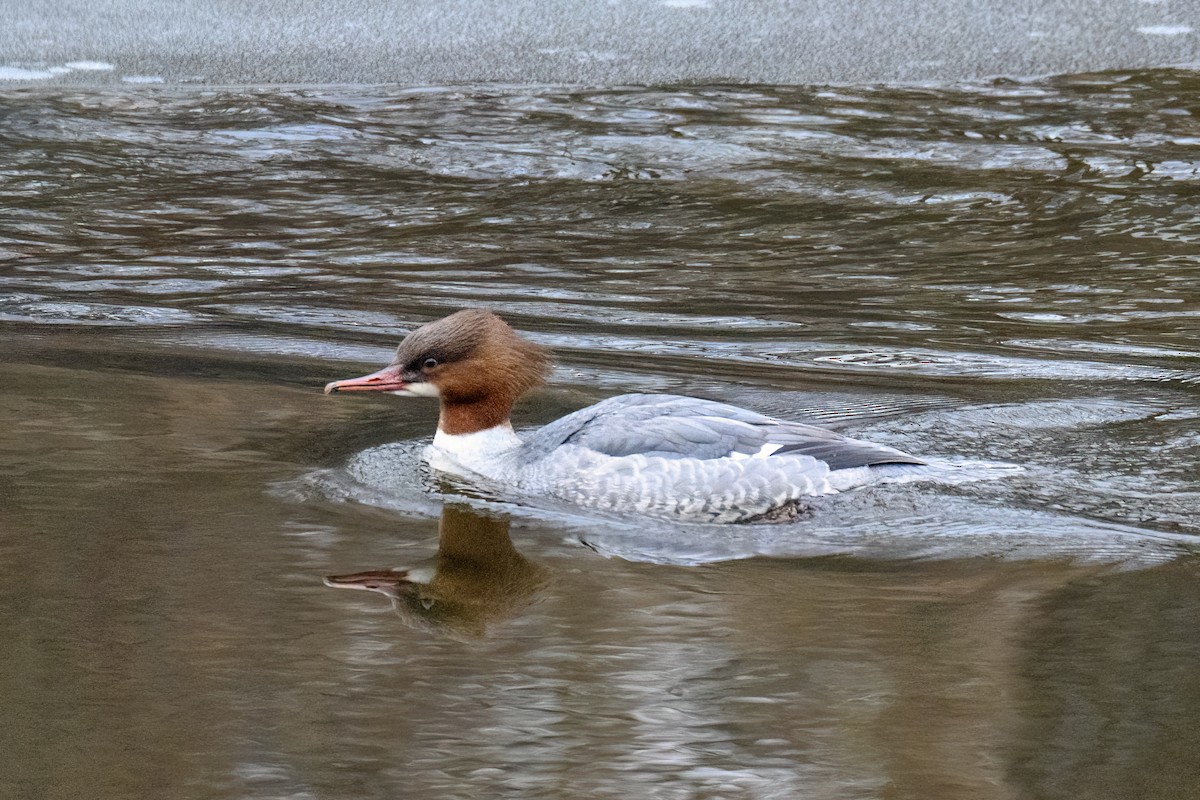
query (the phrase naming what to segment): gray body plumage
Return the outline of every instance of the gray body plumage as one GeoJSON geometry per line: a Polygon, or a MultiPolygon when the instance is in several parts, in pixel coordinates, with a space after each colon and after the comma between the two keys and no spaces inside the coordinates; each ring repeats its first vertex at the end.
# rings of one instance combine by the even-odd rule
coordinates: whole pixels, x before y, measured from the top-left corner
{"type": "Polygon", "coordinates": [[[566,416],[524,436],[521,444],[484,461],[461,465],[523,493],[549,495],[592,508],[643,513],[697,521],[736,522],[760,518],[813,497],[870,482],[873,469],[883,465],[921,465],[926,462],[889,447],[852,439],[817,427],[777,419],[726,404],[682,396],[631,394],[611,398],[566,416]]]}

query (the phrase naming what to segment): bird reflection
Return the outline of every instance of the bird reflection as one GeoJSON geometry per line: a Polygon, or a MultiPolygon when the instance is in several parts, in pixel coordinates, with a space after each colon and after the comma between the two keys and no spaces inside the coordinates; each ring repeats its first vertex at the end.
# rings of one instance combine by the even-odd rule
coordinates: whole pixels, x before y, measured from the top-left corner
{"type": "Polygon", "coordinates": [[[483,516],[466,506],[443,506],[439,530],[439,549],[435,558],[411,568],[383,569],[325,577],[325,584],[331,587],[375,591],[390,597],[397,613],[407,625],[458,639],[473,639],[485,636],[494,625],[518,616],[535,601],[549,582],[548,570],[529,561],[516,550],[510,538],[508,520],[483,516]]]}

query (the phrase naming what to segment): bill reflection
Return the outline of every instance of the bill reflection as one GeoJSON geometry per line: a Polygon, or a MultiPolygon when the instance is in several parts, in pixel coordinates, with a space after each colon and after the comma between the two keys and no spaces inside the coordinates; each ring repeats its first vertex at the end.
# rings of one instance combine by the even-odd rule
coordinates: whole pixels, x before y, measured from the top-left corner
{"type": "Polygon", "coordinates": [[[516,550],[509,535],[509,520],[486,516],[464,506],[447,505],[443,509],[439,530],[439,549],[434,559],[409,567],[378,569],[325,577],[325,585],[335,588],[374,591],[389,597],[396,612],[407,626],[458,639],[473,639],[486,636],[497,626],[520,615],[536,601],[549,582],[549,573],[545,568],[529,561],[516,550]]]}

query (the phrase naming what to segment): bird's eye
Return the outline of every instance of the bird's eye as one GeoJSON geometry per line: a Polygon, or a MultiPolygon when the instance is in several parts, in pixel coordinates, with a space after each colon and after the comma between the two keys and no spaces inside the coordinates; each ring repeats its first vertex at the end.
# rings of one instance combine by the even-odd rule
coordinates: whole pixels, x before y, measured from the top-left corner
{"type": "Polygon", "coordinates": [[[423,363],[423,368],[428,370],[434,368],[438,365],[438,361],[434,358],[427,358],[423,363]]]}

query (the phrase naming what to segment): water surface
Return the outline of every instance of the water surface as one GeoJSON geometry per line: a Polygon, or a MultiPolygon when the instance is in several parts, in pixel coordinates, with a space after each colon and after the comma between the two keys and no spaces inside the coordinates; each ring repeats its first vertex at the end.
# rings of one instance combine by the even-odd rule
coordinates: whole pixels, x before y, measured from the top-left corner
{"type": "Polygon", "coordinates": [[[29,89],[0,92],[0,410],[0,630],[4,643],[1,789],[13,797],[475,797],[1182,797],[1194,795],[1200,610],[1193,542],[1200,531],[1200,421],[1199,81],[1192,72],[1160,71],[953,86],[566,88],[29,89]],[[534,425],[623,390],[694,394],[822,424],[921,454],[1022,466],[998,481],[877,487],[823,501],[799,525],[695,529],[486,501],[419,481],[413,461],[437,414],[419,399],[321,396],[323,382],[380,366],[406,330],[466,305],[488,305],[559,355],[552,383],[519,406],[517,425],[534,425]],[[324,587],[323,576],[419,564],[422,581],[400,600],[324,587]]]}

